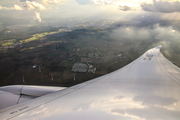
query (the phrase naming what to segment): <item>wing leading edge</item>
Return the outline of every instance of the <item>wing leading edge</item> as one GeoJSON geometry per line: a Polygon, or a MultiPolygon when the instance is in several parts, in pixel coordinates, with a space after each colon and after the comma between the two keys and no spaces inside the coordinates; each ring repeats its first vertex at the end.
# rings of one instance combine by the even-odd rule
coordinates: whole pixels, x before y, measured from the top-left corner
{"type": "Polygon", "coordinates": [[[87,82],[70,87],[63,90],[40,97],[25,103],[20,104],[0,111],[0,115],[2,119],[11,119],[15,120],[24,119],[41,119],[45,120],[60,119],[66,119],[70,120],[81,119],[90,119],[88,120],[97,119],[129,119],[152,119],[175,120],[180,118],[180,70],[170,62],[161,54],[160,50],[161,46],[157,47],[149,50],[137,59],[128,65],[114,72],[87,82]]]}

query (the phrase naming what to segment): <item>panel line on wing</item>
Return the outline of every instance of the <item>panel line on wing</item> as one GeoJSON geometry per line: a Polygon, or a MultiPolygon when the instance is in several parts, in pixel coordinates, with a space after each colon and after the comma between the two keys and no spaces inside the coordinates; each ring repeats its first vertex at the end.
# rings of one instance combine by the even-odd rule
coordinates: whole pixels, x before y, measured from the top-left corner
{"type": "MultiPolygon", "coordinates": [[[[180,73],[179,67],[178,69],[177,66],[174,65],[167,59],[161,54],[162,56],[166,61],[168,65],[163,66],[165,67],[165,68],[169,73],[169,74],[173,76],[174,78],[179,80],[179,81],[176,81],[177,82],[180,84],[180,81],[179,83],[180,79],[179,79],[180,78],[176,76],[179,75],[180,75],[179,73],[180,73]],[[171,66],[168,66],[169,65],[171,66]],[[171,71],[170,72],[170,70],[171,70],[171,71]],[[174,70],[174,71],[173,72],[173,70],[174,70]]],[[[165,64],[164,61],[163,63],[165,64]]],[[[161,61],[162,61],[162,60],[161,59],[161,61]]]]}
{"type": "MultiPolygon", "coordinates": [[[[156,56],[156,60],[161,71],[166,75],[173,81],[180,86],[180,84],[172,78],[169,74],[170,73],[165,72],[162,68],[162,67],[159,62],[157,57],[156,56]]],[[[163,57],[162,52],[159,58],[159,60],[163,61],[160,59],[162,58],[160,58],[162,55],[163,57]]],[[[165,69],[166,69],[166,68],[165,67],[165,69]]],[[[167,71],[168,71],[168,70],[167,69],[167,71]]]]}

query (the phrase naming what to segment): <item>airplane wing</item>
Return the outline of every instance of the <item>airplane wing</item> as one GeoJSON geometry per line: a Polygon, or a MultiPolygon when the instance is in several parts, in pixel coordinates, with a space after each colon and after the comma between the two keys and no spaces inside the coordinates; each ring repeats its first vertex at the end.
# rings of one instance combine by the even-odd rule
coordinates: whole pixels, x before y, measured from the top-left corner
{"type": "Polygon", "coordinates": [[[52,120],[56,119],[63,120],[100,120],[98,119],[109,120],[115,119],[122,120],[137,120],[180,120],[180,69],[174,65],[163,56],[160,51],[161,46],[158,47],[149,50],[137,59],[128,65],[116,71],[101,77],[76,85],[56,92],[51,93],[23,103],[10,107],[0,110],[0,119],[17,120],[22,120],[26,119],[35,120],[52,120]]]}

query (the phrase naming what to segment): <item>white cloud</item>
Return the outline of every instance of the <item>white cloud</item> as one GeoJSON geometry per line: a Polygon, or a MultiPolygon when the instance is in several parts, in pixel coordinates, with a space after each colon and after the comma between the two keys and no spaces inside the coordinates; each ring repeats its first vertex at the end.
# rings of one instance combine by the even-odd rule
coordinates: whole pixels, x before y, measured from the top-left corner
{"type": "Polygon", "coordinates": [[[43,5],[39,3],[34,1],[30,2],[31,1],[25,1],[27,2],[23,2],[22,4],[25,8],[29,10],[36,9],[42,10],[46,9],[43,5]]]}
{"type": "Polygon", "coordinates": [[[41,20],[40,13],[36,12],[35,13],[36,17],[39,22],[41,22],[41,20]]]}
{"type": "Polygon", "coordinates": [[[15,10],[23,10],[20,6],[15,4],[14,7],[15,10]]]}
{"type": "Polygon", "coordinates": [[[7,10],[24,10],[18,5],[14,4],[14,7],[6,7],[0,6],[0,10],[4,9],[7,10]]]}
{"type": "Polygon", "coordinates": [[[117,29],[113,30],[113,31],[110,36],[115,39],[120,40],[122,39],[127,40],[133,40],[131,41],[140,40],[138,41],[150,40],[157,39],[157,38],[161,40],[169,41],[173,40],[174,41],[178,41],[180,37],[180,33],[179,31],[173,32],[174,28],[172,27],[163,27],[158,24],[157,24],[153,26],[153,30],[152,28],[145,27],[147,28],[131,27],[121,27],[117,29]]]}

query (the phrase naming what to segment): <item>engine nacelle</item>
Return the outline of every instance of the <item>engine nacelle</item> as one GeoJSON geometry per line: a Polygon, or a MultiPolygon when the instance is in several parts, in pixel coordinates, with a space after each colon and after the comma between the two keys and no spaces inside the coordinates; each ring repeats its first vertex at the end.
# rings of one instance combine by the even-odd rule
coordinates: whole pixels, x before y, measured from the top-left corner
{"type": "Polygon", "coordinates": [[[64,89],[66,88],[64,87],[53,87],[39,86],[35,86],[19,85],[11,85],[13,86],[8,86],[0,87],[0,109],[1,109],[12,106],[13,105],[14,105],[25,102],[38,97],[51,93],[64,89]]]}

